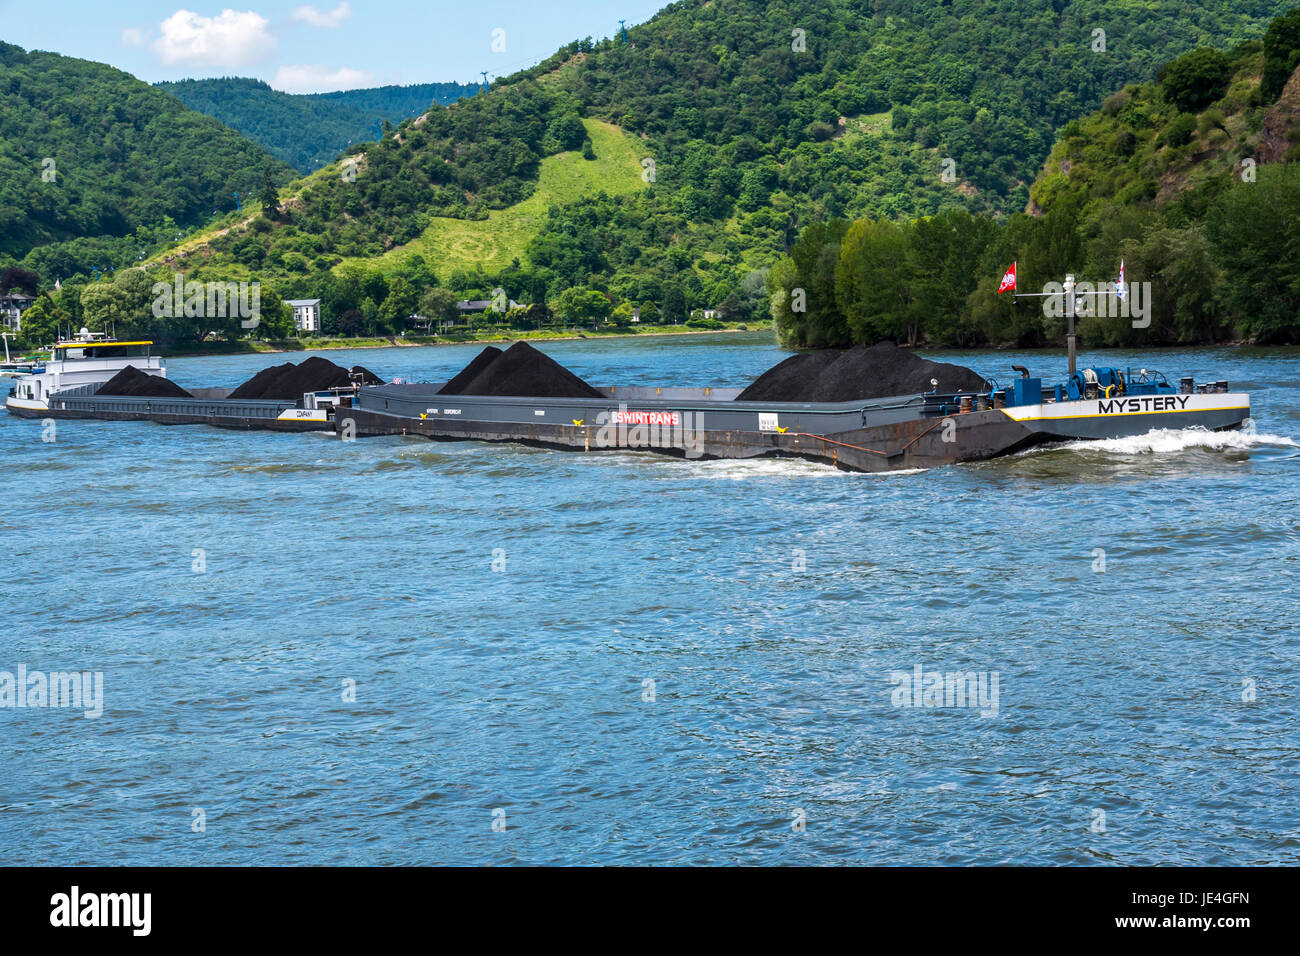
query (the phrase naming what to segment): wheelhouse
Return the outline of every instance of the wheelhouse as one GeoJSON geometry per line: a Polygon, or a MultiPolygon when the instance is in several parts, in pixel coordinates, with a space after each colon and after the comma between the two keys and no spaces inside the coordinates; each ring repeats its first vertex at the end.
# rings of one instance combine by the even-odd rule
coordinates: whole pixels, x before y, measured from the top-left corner
{"type": "Polygon", "coordinates": [[[110,360],[140,358],[149,358],[153,342],[141,340],[124,342],[58,342],[52,348],[51,361],[110,360]]]}

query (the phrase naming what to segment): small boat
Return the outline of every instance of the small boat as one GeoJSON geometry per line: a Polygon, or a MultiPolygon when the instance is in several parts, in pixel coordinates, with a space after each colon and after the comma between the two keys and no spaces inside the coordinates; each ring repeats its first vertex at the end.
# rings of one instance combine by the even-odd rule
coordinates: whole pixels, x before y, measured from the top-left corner
{"type": "Polygon", "coordinates": [[[9,341],[13,333],[5,332],[0,334],[4,342],[5,360],[0,365],[0,376],[11,377],[33,373],[42,370],[44,364],[34,359],[15,360],[10,356],[9,341]]]}
{"type": "Polygon", "coordinates": [[[123,341],[82,328],[74,337],[59,340],[52,346],[50,359],[28,371],[19,373],[6,401],[6,408],[12,413],[29,416],[50,410],[50,400],[57,395],[92,394],[128,366],[133,366],[141,372],[165,378],[166,373],[161,357],[152,354],[153,342],[146,340],[123,341]]]}

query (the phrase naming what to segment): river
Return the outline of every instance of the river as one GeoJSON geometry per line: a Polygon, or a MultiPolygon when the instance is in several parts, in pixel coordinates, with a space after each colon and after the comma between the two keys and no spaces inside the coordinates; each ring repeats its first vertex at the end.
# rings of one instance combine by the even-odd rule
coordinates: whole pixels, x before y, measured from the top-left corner
{"type": "MultiPolygon", "coordinates": [[[[1297,584],[1300,560],[1300,350],[1203,349],[1082,355],[1083,364],[1146,365],[1251,391],[1255,428],[1242,433],[1177,432],[1043,449],[980,464],[868,477],[799,461],[697,462],[629,452],[573,454],[515,446],[225,431],[193,426],[61,421],[55,433],[0,413],[0,529],[6,548],[2,671],[102,673],[102,716],[60,707],[0,708],[0,842],[7,864],[724,864],[1293,864],[1300,859],[1297,584]],[[972,698],[959,703],[951,675],[969,675],[972,698]]],[[[784,356],[761,334],[543,343],[540,347],[592,383],[742,386],[784,356]]],[[[391,377],[443,380],[469,361],[478,346],[324,352],[391,377]]],[[[236,385],[280,355],[173,359],[169,375],[183,385],[236,385]]],[[[926,353],[1010,380],[1016,362],[1053,381],[1065,364],[1056,352],[926,353]]]]}

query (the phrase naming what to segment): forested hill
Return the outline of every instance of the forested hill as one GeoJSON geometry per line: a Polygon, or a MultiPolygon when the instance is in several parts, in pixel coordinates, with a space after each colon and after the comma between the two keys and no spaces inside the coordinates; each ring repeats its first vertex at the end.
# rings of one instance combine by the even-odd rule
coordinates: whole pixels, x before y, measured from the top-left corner
{"type": "Polygon", "coordinates": [[[768,276],[779,335],[791,345],[867,343],[887,338],[938,343],[1039,345],[1061,340],[1063,319],[1043,313],[1040,300],[998,295],[999,278],[1010,262],[1018,262],[1018,291],[1033,293],[1069,274],[1110,288],[1124,262],[1127,282],[1142,283],[1149,312],[1146,324],[1114,311],[1116,300],[1082,314],[1077,328],[1087,345],[1140,346],[1247,339],[1262,343],[1300,343],[1300,162],[1300,8],[1272,22],[1262,38],[1225,50],[1202,46],[1162,66],[1154,82],[1129,85],[1107,97],[1100,109],[1067,124],[1031,192],[1031,211],[1000,220],[956,210],[913,220],[838,220],[809,226],[768,276]],[[796,288],[806,291],[807,309],[792,308],[796,288]]]}
{"type": "Polygon", "coordinates": [[[282,183],[293,176],[289,167],[216,120],[188,109],[175,99],[108,65],[0,44],[0,253],[20,258],[32,247],[65,238],[124,237],[141,227],[197,225],[233,202],[231,194],[253,195],[265,174],[282,183]]]}
{"type": "Polygon", "coordinates": [[[590,284],[624,297],[656,300],[667,283],[680,286],[690,305],[710,305],[786,250],[802,225],[839,216],[921,216],[954,204],[982,212],[1024,209],[1033,177],[1051,147],[1056,129],[1128,82],[1150,78],[1159,64],[1211,37],[1226,45],[1259,36],[1286,0],[1207,0],[1190,8],[1179,0],[1153,0],[1135,8],[1097,0],[1064,0],[1051,7],[1015,0],[965,0],[925,3],[885,0],[869,5],[848,0],[696,0],[672,4],[622,39],[574,42],[537,67],[497,82],[488,94],[464,99],[369,147],[354,185],[335,176],[312,184],[277,230],[254,237],[271,264],[248,247],[243,258],[280,280],[275,263],[295,250],[310,262],[375,257],[424,235],[424,248],[451,254],[431,264],[443,275],[484,264],[490,273],[518,258],[515,285],[553,297],[568,287],[590,284]],[[457,253],[468,248],[436,217],[481,220],[534,194],[543,158],[583,145],[582,118],[613,122],[642,142],[645,156],[656,163],[649,190],[614,198],[594,195],[552,210],[503,256],[485,264],[457,253]],[[315,234],[311,242],[277,234],[292,226],[315,234]]]}
{"type": "Polygon", "coordinates": [[[249,137],[304,174],[334,159],[351,143],[377,139],[379,119],[394,124],[422,113],[435,103],[445,105],[478,90],[473,84],[435,83],[383,87],[317,94],[287,94],[253,78],[227,78],[155,83],[156,87],[176,97],[190,108],[213,117],[249,137]]]}
{"type": "Polygon", "coordinates": [[[305,98],[333,102],[396,121],[421,114],[433,104],[447,105],[466,96],[474,95],[481,89],[477,84],[471,83],[442,82],[405,85],[396,85],[312,94],[304,94],[305,98]]]}
{"type": "MultiPolygon", "coordinates": [[[[1202,43],[1229,46],[1260,36],[1270,19],[1288,9],[1285,0],[1150,0],[1139,4],[1097,0],[1056,0],[1050,4],[1016,0],[829,0],[681,0],[629,32],[630,42],[574,43],[516,78],[551,79],[570,96],[577,110],[650,135],[659,148],[679,153],[702,141],[752,169],[786,161],[797,147],[850,135],[859,128],[853,119],[887,113],[900,142],[883,144],[889,168],[884,178],[832,175],[822,188],[797,176],[778,176],[779,184],[810,192],[834,215],[872,204],[884,212],[924,211],[933,174],[929,162],[918,178],[901,155],[911,143],[955,160],[956,175],[1003,208],[1022,209],[1027,188],[1060,127],[1129,82],[1150,79],[1157,66],[1202,43]]],[[[855,157],[845,152],[834,159],[851,165],[855,157]]]]}
{"type": "MultiPolygon", "coordinates": [[[[230,215],[198,239],[154,256],[156,267],[208,278],[261,278],[289,297],[322,297],[329,317],[359,312],[369,333],[399,328],[416,292],[436,280],[464,298],[483,298],[497,285],[524,304],[554,304],[592,292],[665,318],[684,319],[689,309],[719,307],[735,317],[766,310],[765,276],[810,224],[864,217],[901,222],[957,208],[997,218],[1020,211],[1061,126],[1096,108],[1117,89],[1153,79],[1161,64],[1202,45],[1228,50],[1260,37],[1289,0],[1144,0],[1142,4],[1097,0],[932,0],[682,0],[616,39],[575,41],[538,66],[493,83],[491,90],[403,121],[390,136],[347,149],[355,161],[329,166],[283,191],[267,216],[230,215]]],[[[961,233],[972,249],[988,248],[982,226],[961,233]]],[[[962,332],[956,340],[969,344],[985,334],[962,332]]]]}

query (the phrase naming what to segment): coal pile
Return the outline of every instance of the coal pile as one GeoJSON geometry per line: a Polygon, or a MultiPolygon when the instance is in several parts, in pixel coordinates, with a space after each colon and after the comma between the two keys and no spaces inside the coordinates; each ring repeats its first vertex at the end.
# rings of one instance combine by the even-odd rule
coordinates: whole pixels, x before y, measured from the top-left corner
{"type": "Polygon", "coordinates": [[[461,394],[463,389],[482,373],[495,359],[504,353],[499,349],[493,346],[487,346],[475,358],[440,389],[439,394],[461,394]]]}
{"type": "Polygon", "coordinates": [[[842,355],[841,351],[827,349],[793,355],[767,371],[739,395],[736,400],[753,401],[799,401],[812,400],[793,397],[810,392],[822,372],[842,355]]]}
{"type": "Polygon", "coordinates": [[[930,361],[888,342],[866,347],[857,347],[846,350],[826,350],[793,356],[767,371],[737,397],[738,401],[840,402],[928,392],[932,390],[931,379],[937,379],[939,393],[985,391],[991,386],[973,370],[957,365],[930,361]]]}
{"type": "MultiPolygon", "coordinates": [[[[470,381],[454,393],[448,389],[469,370],[469,366],[443,388],[441,393],[484,396],[508,396],[562,398],[604,398],[603,394],[555,361],[521,340],[515,343],[506,351],[483,362],[483,367],[470,381]]],[[[484,350],[470,365],[483,361],[488,350],[484,350]]]]}
{"type": "Polygon", "coordinates": [[[313,356],[297,365],[286,363],[263,370],[231,392],[229,399],[251,399],[287,401],[300,399],[304,393],[339,388],[347,388],[353,384],[351,372],[360,373],[364,384],[382,384],[382,380],[372,372],[359,366],[350,370],[320,357],[313,356]]]}
{"type": "Polygon", "coordinates": [[[109,396],[162,397],[191,398],[191,394],[173,382],[160,376],[150,375],[129,364],[97,390],[95,394],[109,396]]]}
{"type": "Polygon", "coordinates": [[[284,376],[294,368],[292,362],[266,368],[257,373],[254,377],[237,387],[227,398],[231,399],[253,399],[262,397],[267,389],[279,378],[284,376]]]}

